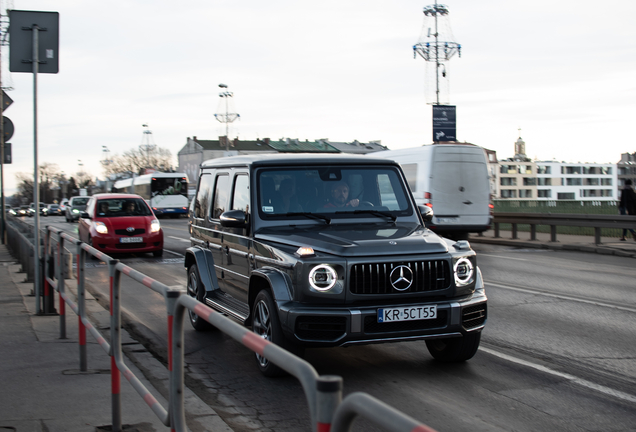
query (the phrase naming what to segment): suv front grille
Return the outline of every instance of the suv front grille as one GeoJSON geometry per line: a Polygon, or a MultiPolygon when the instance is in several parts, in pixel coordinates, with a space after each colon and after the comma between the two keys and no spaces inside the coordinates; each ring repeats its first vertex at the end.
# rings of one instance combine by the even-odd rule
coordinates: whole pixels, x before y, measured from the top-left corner
{"type": "Polygon", "coordinates": [[[482,325],[485,323],[487,316],[487,303],[483,303],[473,306],[466,307],[462,311],[462,324],[465,329],[469,329],[477,327],[482,325]]]}
{"type": "Polygon", "coordinates": [[[447,326],[447,311],[438,311],[437,318],[433,319],[423,320],[403,321],[393,322],[377,323],[377,316],[366,316],[364,320],[364,333],[382,333],[391,332],[410,331],[430,329],[439,328],[443,328],[447,326]]]}
{"type": "Polygon", "coordinates": [[[350,292],[354,294],[387,294],[421,292],[440,290],[450,287],[451,279],[450,267],[448,261],[444,260],[433,260],[431,261],[420,261],[389,263],[369,264],[356,264],[352,266],[349,288],[350,292]],[[411,269],[413,276],[412,285],[408,288],[401,291],[394,288],[391,283],[390,276],[392,270],[401,265],[405,265],[411,269]]]}

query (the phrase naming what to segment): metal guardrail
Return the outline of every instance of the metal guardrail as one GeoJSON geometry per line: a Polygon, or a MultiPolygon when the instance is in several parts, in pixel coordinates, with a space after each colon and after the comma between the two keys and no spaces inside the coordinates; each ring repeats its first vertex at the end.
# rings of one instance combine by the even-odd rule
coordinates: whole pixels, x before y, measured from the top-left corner
{"type": "MultiPolygon", "coordinates": [[[[69,306],[78,317],[80,371],[87,371],[86,334],[87,329],[111,359],[112,431],[122,432],[120,385],[120,374],[125,377],[158,418],[174,432],[186,432],[184,384],[184,310],[189,309],[251,350],[263,356],[298,379],[302,385],[309,407],[313,432],[348,431],[357,416],[365,417],[390,431],[403,432],[434,432],[434,430],[367,394],[355,393],[342,400],[343,381],[341,377],[332,375],[320,376],[309,363],[259,336],[193,298],[185,295],[127,266],[60,230],[47,226],[44,238],[45,244],[44,252],[45,286],[49,287],[51,304],[54,300],[52,292],[57,291],[59,295],[60,338],[66,338],[65,304],[69,306]],[[166,411],[125,364],[121,344],[121,277],[122,273],[163,296],[166,302],[168,334],[169,406],[166,411]],[[109,270],[110,308],[110,344],[87,318],[85,308],[85,264],[87,254],[107,262],[109,270]],[[67,294],[64,281],[71,268],[65,264],[64,251],[67,242],[75,246],[77,265],[77,303],[67,294]],[[53,243],[56,243],[55,253],[51,254],[53,243]]],[[[33,261],[32,256],[25,261],[33,261]]]]}
{"type": "Polygon", "coordinates": [[[531,213],[501,212],[495,212],[493,221],[495,238],[500,238],[500,223],[507,223],[512,224],[512,239],[518,239],[518,224],[526,224],[530,225],[530,232],[531,240],[536,240],[536,229],[537,225],[545,225],[550,226],[550,234],[552,242],[557,242],[557,226],[583,227],[594,228],[595,245],[601,244],[601,228],[628,229],[636,229],[636,216],[628,215],[604,215],[582,214],[553,214],[531,213]]]}

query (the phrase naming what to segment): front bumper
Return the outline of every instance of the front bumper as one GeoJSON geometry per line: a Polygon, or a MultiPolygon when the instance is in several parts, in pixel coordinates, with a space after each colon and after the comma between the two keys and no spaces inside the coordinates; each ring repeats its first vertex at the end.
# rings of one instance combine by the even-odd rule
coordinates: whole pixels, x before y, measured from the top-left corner
{"type": "Polygon", "coordinates": [[[279,314],[284,332],[289,339],[301,345],[318,347],[341,346],[439,338],[460,337],[470,332],[482,331],[487,318],[487,298],[482,288],[469,297],[459,300],[432,302],[416,302],[418,306],[430,304],[437,304],[437,318],[429,320],[403,321],[387,323],[377,323],[377,309],[384,307],[412,306],[416,303],[365,306],[361,307],[309,307],[292,302],[279,304],[279,314]]]}
{"type": "Polygon", "coordinates": [[[159,251],[163,249],[163,234],[160,233],[142,236],[144,241],[137,243],[122,243],[120,240],[121,236],[112,235],[108,236],[96,235],[92,237],[93,247],[107,254],[116,253],[142,253],[159,251]]]}

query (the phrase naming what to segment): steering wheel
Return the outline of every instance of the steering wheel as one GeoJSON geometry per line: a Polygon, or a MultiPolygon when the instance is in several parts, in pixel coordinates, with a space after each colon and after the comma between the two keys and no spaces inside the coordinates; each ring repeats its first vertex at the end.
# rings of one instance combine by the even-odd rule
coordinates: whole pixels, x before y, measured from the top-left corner
{"type": "Polygon", "coordinates": [[[372,203],[368,201],[360,201],[359,203],[359,207],[374,207],[373,203],[372,203]]]}

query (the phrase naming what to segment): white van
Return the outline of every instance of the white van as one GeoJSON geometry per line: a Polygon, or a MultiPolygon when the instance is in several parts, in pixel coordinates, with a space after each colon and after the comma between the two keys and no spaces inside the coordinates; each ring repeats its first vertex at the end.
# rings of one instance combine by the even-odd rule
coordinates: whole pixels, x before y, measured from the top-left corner
{"type": "Polygon", "coordinates": [[[375,157],[381,157],[394,160],[399,163],[402,167],[417,204],[433,208],[434,216],[429,228],[444,236],[458,240],[467,238],[469,233],[480,233],[490,228],[492,217],[490,202],[490,192],[487,157],[483,148],[470,144],[434,144],[411,148],[371,153],[375,157]]]}

